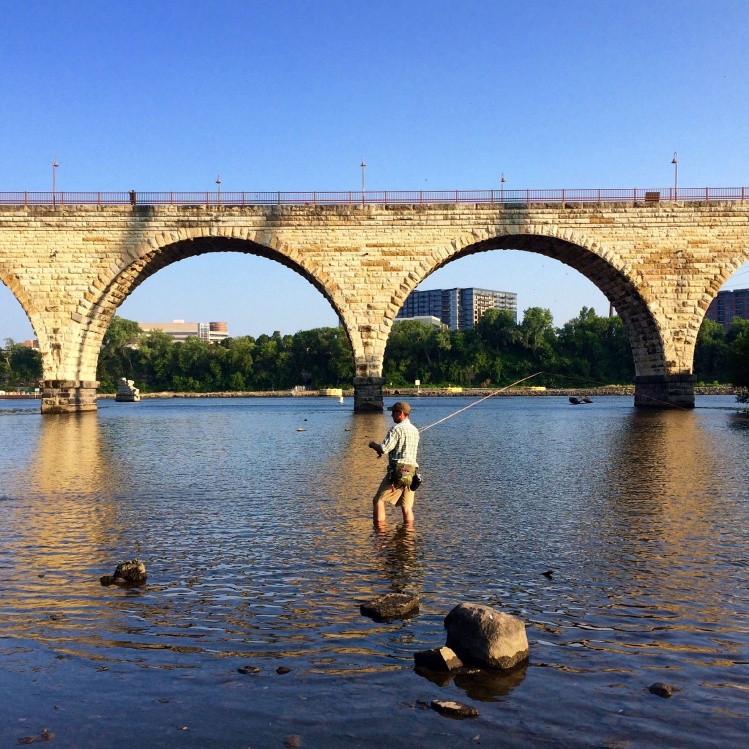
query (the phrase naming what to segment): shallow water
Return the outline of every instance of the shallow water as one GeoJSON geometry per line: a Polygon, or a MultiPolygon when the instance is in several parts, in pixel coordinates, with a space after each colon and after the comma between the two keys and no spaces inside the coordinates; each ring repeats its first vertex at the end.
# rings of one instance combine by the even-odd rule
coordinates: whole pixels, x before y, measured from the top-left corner
{"type": "MultiPolygon", "coordinates": [[[[749,476],[749,416],[736,417],[733,398],[701,397],[695,411],[635,411],[630,398],[596,398],[592,405],[571,407],[563,397],[493,398],[423,433],[420,456],[425,482],[417,495],[415,532],[400,529],[400,512],[391,508],[387,532],[372,531],[370,498],[385,468],[366,444],[385,435],[387,415],[353,416],[351,403],[325,399],[146,400],[138,404],[101,403],[98,413],[42,418],[36,402],[0,403],[0,747],[49,729],[57,747],[273,747],[298,734],[304,747],[499,745],[525,747],[743,747],[749,709],[749,476]],[[528,667],[507,677],[429,680],[413,671],[413,651],[444,645],[443,617],[460,601],[484,602],[525,620],[532,654],[528,667]],[[379,624],[359,615],[360,603],[393,590],[416,593],[421,601],[418,616],[379,624]],[[98,578],[134,555],[146,562],[149,583],[142,589],[102,588],[98,578]],[[478,707],[479,718],[461,721],[442,717],[420,703],[450,698],[478,707]],[[654,696],[646,688],[659,680],[680,688],[669,700],[654,696]],[[261,667],[255,675],[237,673],[246,664],[261,667]]],[[[413,423],[427,426],[473,401],[461,398],[421,398],[413,400],[413,423]]]]}

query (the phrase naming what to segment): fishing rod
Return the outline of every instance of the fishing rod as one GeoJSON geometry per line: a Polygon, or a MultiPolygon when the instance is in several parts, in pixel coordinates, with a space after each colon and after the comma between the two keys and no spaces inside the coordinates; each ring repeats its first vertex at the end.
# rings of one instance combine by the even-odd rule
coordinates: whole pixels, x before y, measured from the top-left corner
{"type": "Polygon", "coordinates": [[[419,433],[423,432],[472,407],[496,395],[501,392],[544,373],[538,371],[537,373],[527,376],[493,392],[441,419],[429,425],[419,428],[419,433]]]}

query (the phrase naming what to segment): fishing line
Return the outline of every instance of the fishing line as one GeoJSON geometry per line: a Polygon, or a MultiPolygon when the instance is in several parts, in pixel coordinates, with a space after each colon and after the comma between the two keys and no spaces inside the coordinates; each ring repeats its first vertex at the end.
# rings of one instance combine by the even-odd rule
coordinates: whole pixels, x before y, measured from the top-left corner
{"type": "MultiPolygon", "coordinates": [[[[572,380],[577,380],[603,386],[607,384],[590,378],[582,378],[564,374],[539,371],[531,375],[516,381],[495,391],[433,423],[417,429],[421,433],[484,401],[489,399],[500,393],[521,383],[543,374],[550,376],[572,380]]],[[[682,406],[658,399],[652,396],[644,395],[643,397],[655,402],[678,410],[689,411],[694,409],[682,406]]],[[[738,419],[743,420],[739,410],[736,415],[738,419]]]]}
{"type": "Polygon", "coordinates": [[[542,374],[542,372],[538,372],[536,373],[521,379],[495,391],[484,397],[468,405],[429,425],[419,428],[419,433],[423,432],[472,407],[492,397],[497,394],[514,386],[542,374]]]}

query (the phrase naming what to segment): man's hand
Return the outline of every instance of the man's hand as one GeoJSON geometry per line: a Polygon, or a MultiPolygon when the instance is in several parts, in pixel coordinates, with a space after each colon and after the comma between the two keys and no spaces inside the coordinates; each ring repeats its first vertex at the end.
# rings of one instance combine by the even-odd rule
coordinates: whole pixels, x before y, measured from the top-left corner
{"type": "Polygon", "coordinates": [[[372,449],[377,453],[378,457],[382,457],[383,453],[383,451],[379,443],[378,443],[374,441],[370,441],[369,446],[372,449]]]}

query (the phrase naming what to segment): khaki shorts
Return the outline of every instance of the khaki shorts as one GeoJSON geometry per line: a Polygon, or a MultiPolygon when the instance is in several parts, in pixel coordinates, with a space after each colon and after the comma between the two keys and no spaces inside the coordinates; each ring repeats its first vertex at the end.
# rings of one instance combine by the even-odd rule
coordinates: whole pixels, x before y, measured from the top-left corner
{"type": "Polygon", "coordinates": [[[379,487],[373,501],[375,503],[382,501],[400,507],[404,507],[409,510],[413,505],[415,498],[415,492],[406,487],[398,488],[393,486],[387,477],[385,477],[379,487]]]}

